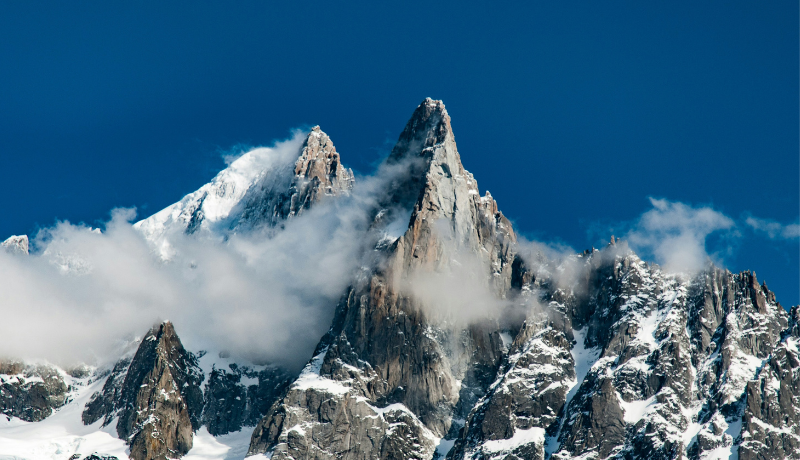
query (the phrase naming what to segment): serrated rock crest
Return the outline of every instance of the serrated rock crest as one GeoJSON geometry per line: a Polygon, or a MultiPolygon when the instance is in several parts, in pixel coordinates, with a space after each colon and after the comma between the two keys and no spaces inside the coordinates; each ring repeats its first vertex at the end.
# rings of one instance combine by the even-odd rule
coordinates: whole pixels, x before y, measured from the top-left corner
{"type": "Polygon", "coordinates": [[[487,279],[506,278],[495,286],[500,292],[510,284],[510,246],[516,238],[507,220],[498,212],[492,196],[480,197],[474,178],[462,166],[446,109],[441,101],[426,100],[416,109],[386,163],[405,166],[408,171],[393,183],[376,216],[385,216],[393,209],[411,209],[407,232],[385,249],[385,262],[348,290],[338,307],[332,328],[317,348],[316,355],[293,386],[256,428],[249,453],[273,451],[273,459],[303,458],[429,458],[434,455],[435,441],[450,431],[463,394],[480,394],[499,363],[501,340],[493,329],[479,326],[463,331],[468,345],[455,356],[449,356],[449,341],[437,332],[416,300],[401,288],[402,279],[415,270],[444,269],[458,250],[468,251],[481,259],[487,279]],[[325,400],[324,413],[318,404],[325,400]]]}

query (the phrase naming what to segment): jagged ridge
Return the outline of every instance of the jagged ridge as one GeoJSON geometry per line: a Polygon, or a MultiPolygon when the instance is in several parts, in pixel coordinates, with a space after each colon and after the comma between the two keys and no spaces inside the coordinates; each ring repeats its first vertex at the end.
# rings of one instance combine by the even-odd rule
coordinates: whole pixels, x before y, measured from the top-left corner
{"type": "MultiPolygon", "coordinates": [[[[800,458],[800,352],[799,307],[786,314],[774,294],[749,271],[736,274],[711,266],[695,275],[670,274],[639,259],[622,241],[559,261],[520,252],[513,228],[488,192],[481,198],[475,179],[461,164],[449,116],[442,102],[426,99],[415,111],[385,163],[400,172],[377,200],[366,241],[378,243],[367,251],[364,266],[338,304],[333,324],[298,377],[273,367],[257,371],[234,364],[203,374],[168,322],[151,330],[133,357],[119,361],[83,414],[85,423],[117,421],[117,434],[130,443],[132,459],[179,457],[191,447],[193,431],[204,424],[212,434],[223,434],[256,423],[248,452],[270,454],[273,459],[430,459],[447,455],[448,459],[684,458],[800,458]],[[437,308],[408,286],[417,275],[434,277],[463,263],[466,257],[478,266],[485,288],[510,309],[504,315],[473,319],[467,325],[436,314],[437,308]],[[400,237],[385,237],[385,226],[408,217],[407,229],[400,237]]],[[[297,216],[324,197],[346,195],[353,186],[353,173],[344,168],[329,138],[316,126],[304,141],[299,154],[268,174],[253,168],[247,172],[246,188],[226,177],[244,171],[237,166],[172,207],[136,225],[156,243],[173,221],[180,232],[243,231],[264,226],[279,229],[282,221],[297,216]],[[227,209],[208,207],[214,196],[225,198],[227,209]]]]}

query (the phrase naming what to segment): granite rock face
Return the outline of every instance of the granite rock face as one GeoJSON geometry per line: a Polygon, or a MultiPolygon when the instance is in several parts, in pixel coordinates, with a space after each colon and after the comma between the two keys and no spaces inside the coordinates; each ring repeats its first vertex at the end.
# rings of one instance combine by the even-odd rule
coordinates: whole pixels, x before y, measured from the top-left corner
{"type": "Polygon", "coordinates": [[[198,358],[183,347],[171,323],[166,322],[151,329],[141,342],[135,354],[119,360],[109,372],[97,374],[97,378],[105,378],[102,390],[94,394],[86,405],[82,414],[83,423],[89,425],[102,420],[102,427],[116,422],[117,435],[130,444],[131,458],[135,460],[149,460],[181,457],[192,447],[194,432],[203,425],[213,435],[217,436],[255,426],[296,376],[279,367],[271,366],[247,367],[231,363],[225,368],[212,367],[210,374],[205,375],[198,365],[198,358]]]}
{"type": "Polygon", "coordinates": [[[244,427],[252,427],[256,425],[292,381],[295,376],[280,367],[268,366],[259,370],[232,364],[227,369],[214,367],[207,377],[202,423],[213,436],[221,435],[240,430],[244,427]]]}
{"type": "Polygon", "coordinates": [[[193,430],[199,427],[203,404],[201,385],[203,378],[195,357],[184,349],[171,323],[166,322],[151,329],[145,337],[135,355],[129,363],[120,362],[105,382],[102,393],[97,393],[87,405],[83,415],[84,424],[91,424],[103,417],[106,424],[117,419],[116,429],[120,438],[127,441],[130,446],[130,457],[135,460],[160,460],[168,458],[179,458],[192,448],[193,430]]]}
{"type": "Polygon", "coordinates": [[[286,394],[254,430],[249,453],[273,451],[273,459],[306,458],[432,458],[437,441],[459,425],[453,421],[469,412],[470,405],[459,405],[462,393],[477,400],[495,374],[502,355],[502,341],[496,326],[478,325],[450,331],[432,318],[416,296],[403,283],[416,273],[433,273],[445,269],[463,252],[476,259],[484,269],[487,287],[500,296],[509,285],[511,266],[510,246],[516,239],[510,224],[502,215],[490,195],[480,197],[474,178],[462,166],[446,110],[441,102],[428,99],[418,107],[387,160],[388,165],[406,170],[392,182],[389,193],[378,200],[373,230],[380,233],[384,223],[411,213],[405,234],[388,242],[385,237],[375,249],[383,252],[383,258],[360,276],[339,303],[332,328],[319,345],[315,356],[286,394]]]}
{"type": "Polygon", "coordinates": [[[65,376],[55,367],[42,364],[28,364],[11,360],[1,360],[0,365],[0,413],[9,416],[32,422],[40,421],[51,415],[54,410],[64,405],[68,401],[70,386],[65,380],[65,376]]]}
{"type": "Polygon", "coordinates": [[[340,156],[328,135],[315,126],[308,135],[304,143],[299,157],[294,164],[293,175],[265,175],[261,181],[253,185],[242,200],[243,208],[241,215],[232,225],[237,228],[243,228],[265,226],[276,226],[287,219],[301,214],[314,203],[326,196],[347,195],[353,187],[354,177],[352,170],[343,167],[340,156]],[[280,181],[290,179],[287,185],[280,181]]]}
{"type": "MultiPolygon", "coordinates": [[[[747,455],[748,421],[746,409],[752,405],[750,393],[761,387],[753,380],[764,362],[784,360],[779,343],[787,327],[787,314],[764,284],[759,286],[753,273],[734,274],[711,266],[695,276],[671,275],[642,261],[626,248],[612,244],[604,250],[584,253],[557,267],[541,266],[527,277],[529,291],[540,297],[545,310],[527,320],[488,395],[477,405],[448,458],[616,458],[639,459],[712,458],[747,455]],[[566,287],[550,274],[574,270],[575,276],[566,287]]],[[[798,454],[787,449],[760,458],[793,458],[798,454]]],[[[798,426],[795,422],[775,421],[777,427],[798,426]]],[[[772,440],[774,445],[790,445],[786,439],[772,440]]]]}
{"type": "Polygon", "coordinates": [[[624,243],[613,240],[607,247],[558,260],[521,252],[512,229],[489,194],[480,197],[474,178],[462,166],[447,113],[440,101],[426,100],[416,109],[386,163],[406,171],[390,183],[390,192],[379,198],[372,231],[379,234],[387,223],[410,214],[406,231],[399,237],[385,235],[374,248],[383,258],[371,259],[338,305],[334,322],[304,371],[258,425],[251,439],[250,454],[269,452],[275,459],[392,458],[513,459],[623,458],[632,459],[717,458],[759,452],[755,458],[794,458],[797,427],[795,381],[792,324],[772,293],[749,272],[734,274],[711,265],[697,274],[671,274],[638,258],[624,243]],[[463,264],[465,257],[475,259],[488,290],[508,307],[499,317],[473,318],[462,326],[414,291],[413,280],[420,275],[433,277],[463,264]],[[407,414],[404,422],[390,422],[390,414],[407,414]],[[408,435],[398,440],[394,423],[408,435]],[[765,394],[763,388],[779,389],[784,393],[765,394]]]}
{"type": "Polygon", "coordinates": [[[742,421],[741,445],[739,449],[739,458],[743,460],[775,458],[800,458],[800,380],[800,307],[796,306],[790,312],[789,325],[781,341],[775,348],[755,379],[747,383],[746,392],[746,404],[742,421]]]}

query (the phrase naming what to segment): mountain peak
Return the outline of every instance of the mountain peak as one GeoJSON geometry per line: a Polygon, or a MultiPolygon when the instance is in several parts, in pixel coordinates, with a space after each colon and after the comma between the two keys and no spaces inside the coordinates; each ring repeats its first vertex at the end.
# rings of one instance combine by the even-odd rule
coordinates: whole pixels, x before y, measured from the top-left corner
{"type": "Polygon", "coordinates": [[[441,259],[443,248],[440,243],[446,240],[460,247],[480,253],[484,250],[491,252],[498,239],[508,239],[510,243],[516,239],[510,224],[497,209],[497,204],[488,191],[481,198],[475,177],[464,168],[455,140],[450,117],[442,101],[426,98],[416,109],[407,123],[386,163],[402,164],[408,173],[403,182],[394,188],[392,202],[412,211],[407,238],[405,260],[436,261],[441,259]],[[433,234],[439,235],[428,241],[433,234]]]}
{"type": "Polygon", "coordinates": [[[396,162],[409,156],[424,156],[433,152],[431,148],[436,145],[444,142],[448,137],[452,140],[453,136],[450,119],[444,104],[441,100],[434,100],[427,97],[416,109],[407,123],[387,161],[396,162]]]}
{"type": "Polygon", "coordinates": [[[258,148],[244,154],[219,173],[212,181],[186,196],[180,201],[135,224],[150,241],[158,244],[164,258],[170,258],[170,250],[165,238],[172,232],[194,233],[201,230],[226,232],[232,230],[276,225],[285,219],[301,213],[321,197],[348,194],[353,185],[354,177],[352,170],[343,167],[340,157],[328,135],[315,125],[303,138],[299,136],[270,148],[258,148]]]}
{"type": "Polygon", "coordinates": [[[200,387],[203,377],[195,356],[185,350],[171,322],[165,321],[152,327],[142,340],[133,358],[118,362],[100,392],[95,394],[86,406],[82,416],[84,424],[91,424],[103,417],[105,426],[118,417],[116,428],[118,435],[130,445],[130,457],[135,460],[159,459],[183,455],[191,449],[193,440],[193,430],[199,428],[204,396],[200,387]]]}
{"type": "Polygon", "coordinates": [[[17,253],[28,254],[29,252],[29,240],[27,235],[15,235],[8,238],[0,244],[7,252],[12,253],[19,254],[17,253]]]}
{"type": "Polygon", "coordinates": [[[318,180],[326,194],[335,194],[334,190],[341,192],[347,192],[352,187],[353,175],[352,171],[343,167],[341,163],[340,156],[328,135],[317,125],[312,128],[305,140],[300,155],[295,164],[295,175],[306,180],[318,180]]]}
{"type": "Polygon", "coordinates": [[[354,175],[351,169],[346,168],[342,165],[340,156],[328,135],[315,125],[307,136],[301,148],[300,154],[295,161],[292,176],[284,177],[285,181],[276,181],[275,177],[266,176],[260,181],[253,184],[242,201],[242,211],[235,226],[246,227],[257,227],[261,225],[275,226],[284,220],[301,214],[324,196],[347,195],[354,185],[354,175]]]}

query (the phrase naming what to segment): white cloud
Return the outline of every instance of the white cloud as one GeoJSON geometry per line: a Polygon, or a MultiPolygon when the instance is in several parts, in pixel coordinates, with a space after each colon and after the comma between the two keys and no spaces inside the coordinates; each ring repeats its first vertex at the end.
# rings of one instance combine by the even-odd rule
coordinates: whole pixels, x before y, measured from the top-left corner
{"type": "Polygon", "coordinates": [[[400,283],[402,291],[416,300],[419,306],[425,310],[427,318],[435,324],[451,327],[455,330],[460,330],[471,324],[496,319],[509,309],[515,307],[512,303],[498,297],[489,285],[486,269],[487,264],[476,255],[467,250],[451,254],[448,263],[433,269],[422,267],[415,269],[404,279],[394,281],[400,283]]]}
{"type": "Polygon", "coordinates": [[[207,234],[169,235],[174,257],[166,263],[130,222],[136,214],[131,210],[115,210],[101,234],[85,226],[63,222],[42,231],[33,239],[35,250],[30,256],[0,251],[0,356],[28,359],[46,359],[64,365],[113,359],[121,340],[130,340],[145,333],[155,322],[170,319],[189,350],[228,351],[235,356],[257,362],[269,361],[291,366],[302,365],[329,326],[336,305],[370,250],[364,251],[381,236],[368,234],[370,220],[387,182],[408,170],[396,165],[359,180],[350,196],[323,200],[314,207],[287,222],[283,231],[230,236],[224,240],[207,234]]]}
{"type": "Polygon", "coordinates": [[[735,229],[735,224],[733,220],[721,213],[709,207],[693,207],[679,202],[650,198],[653,208],[642,215],[625,237],[631,248],[645,257],[651,256],[669,272],[695,272],[703,268],[710,258],[706,248],[706,238],[715,232],[735,229]]]}
{"type": "Polygon", "coordinates": [[[800,238],[800,224],[792,224],[784,225],[776,221],[767,219],[762,219],[751,216],[747,216],[745,220],[746,224],[756,231],[766,234],[770,239],[795,239],[800,238]]]}

